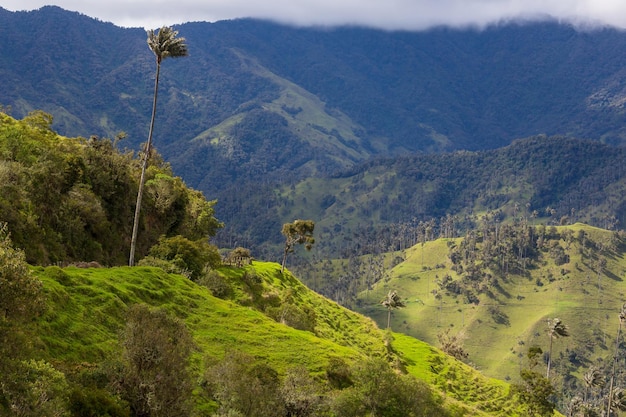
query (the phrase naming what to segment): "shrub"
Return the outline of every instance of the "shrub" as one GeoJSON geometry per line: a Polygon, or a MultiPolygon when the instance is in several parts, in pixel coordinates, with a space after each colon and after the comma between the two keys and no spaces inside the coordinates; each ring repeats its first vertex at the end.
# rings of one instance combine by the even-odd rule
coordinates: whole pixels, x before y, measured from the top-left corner
{"type": "Polygon", "coordinates": [[[129,309],[127,323],[121,341],[123,347],[122,364],[112,378],[118,392],[129,405],[133,415],[162,417],[190,415],[191,407],[192,380],[187,370],[187,362],[194,346],[192,338],[184,322],[168,314],[165,310],[153,309],[138,303],[129,309]]]}
{"type": "Polygon", "coordinates": [[[220,274],[213,270],[209,270],[198,280],[198,284],[204,286],[210,290],[213,296],[223,299],[227,299],[232,295],[233,291],[230,285],[220,274]]]}
{"type": "Polygon", "coordinates": [[[178,235],[173,237],[161,237],[156,245],[151,248],[149,254],[151,257],[168,261],[181,271],[189,271],[189,275],[192,280],[197,280],[201,277],[206,266],[213,268],[218,267],[221,262],[221,257],[216,247],[203,240],[192,241],[182,236],[178,235]]]}

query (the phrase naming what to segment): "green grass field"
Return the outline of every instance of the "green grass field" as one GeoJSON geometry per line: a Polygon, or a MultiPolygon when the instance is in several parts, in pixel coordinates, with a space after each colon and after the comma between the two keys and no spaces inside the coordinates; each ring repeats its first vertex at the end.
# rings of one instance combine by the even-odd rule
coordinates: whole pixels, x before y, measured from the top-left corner
{"type": "Polygon", "coordinates": [[[214,298],[208,289],[178,275],[167,274],[157,268],[146,267],[90,268],[33,267],[34,274],[42,280],[47,298],[47,312],[36,324],[39,337],[37,345],[43,358],[66,369],[80,368],[100,363],[119,352],[118,335],[124,325],[126,308],[136,302],[167,309],[186,322],[199,349],[194,355],[192,367],[197,375],[202,373],[206,358],[219,359],[228,351],[237,350],[250,354],[282,373],[292,366],[304,365],[312,374],[321,374],[327,367],[330,358],[341,358],[349,364],[364,357],[381,356],[401,364],[408,372],[432,385],[444,398],[449,407],[466,416],[508,416],[519,415],[520,404],[508,395],[508,384],[484,376],[468,366],[445,355],[435,348],[411,337],[397,333],[390,335],[376,326],[373,320],[348,310],[311,291],[289,273],[282,275],[278,264],[255,261],[252,265],[241,268],[224,267],[220,272],[233,288],[233,301],[214,298]],[[263,298],[277,297],[312,309],[317,317],[314,332],[294,329],[269,318],[248,301],[243,276],[252,272],[260,279],[263,298]]]}
{"type": "MultiPolygon", "coordinates": [[[[437,286],[435,281],[449,273],[454,279],[458,275],[450,269],[452,265],[448,255],[448,244],[457,244],[459,240],[448,242],[444,238],[408,249],[405,253],[406,260],[391,270],[391,279],[386,282],[380,281],[372,291],[362,293],[359,311],[372,318],[381,326],[386,326],[387,311],[378,303],[390,289],[395,289],[406,302],[406,308],[393,311],[391,328],[437,346],[437,334],[447,329],[462,339],[472,364],[487,375],[501,379],[516,379],[529,346],[539,345],[545,352],[548,348],[547,319],[558,317],[570,327],[571,336],[554,341],[554,358],[585,346],[590,361],[582,365],[581,370],[593,362],[610,358],[613,353],[614,341],[618,326],[618,314],[622,305],[626,300],[626,283],[623,279],[626,267],[623,250],[605,252],[606,265],[598,276],[596,260],[581,256],[581,243],[575,240],[568,244],[562,239],[559,243],[569,255],[569,262],[558,266],[546,255],[525,276],[510,274],[502,278],[492,298],[482,293],[479,304],[469,304],[459,296],[445,295],[438,301],[432,292],[437,286]],[[500,322],[495,320],[492,313],[495,306],[501,314],[500,322]]],[[[585,230],[589,241],[608,246],[612,232],[578,224],[571,226],[556,228],[561,232],[567,228],[575,234],[580,230],[585,230]]]]}

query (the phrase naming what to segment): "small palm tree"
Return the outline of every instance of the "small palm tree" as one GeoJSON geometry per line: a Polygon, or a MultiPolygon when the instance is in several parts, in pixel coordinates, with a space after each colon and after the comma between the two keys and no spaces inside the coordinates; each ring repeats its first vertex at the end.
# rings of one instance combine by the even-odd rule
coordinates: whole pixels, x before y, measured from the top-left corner
{"type": "Polygon", "coordinates": [[[550,375],[551,363],[552,355],[553,339],[561,337],[569,337],[569,332],[568,327],[558,318],[548,319],[548,333],[550,341],[549,348],[549,353],[546,378],[549,379],[550,375]]]}
{"type": "Polygon", "coordinates": [[[601,386],[603,380],[601,372],[596,367],[592,366],[583,376],[583,380],[585,387],[585,394],[582,402],[588,402],[594,389],[595,389],[601,386]]]}
{"type": "Polygon", "coordinates": [[[148,37],[147,42],[149,47],[156,56],[156,72],[153,99],[153,105],[148,140],[145,147],[142,164],[142,168],[134,218],[129,261],[130,266],[134,265],[135,252],[138,229],[140,211],[147,164],[151,152],[153,131],[155,119],[160,71],[162,60],[170,57],[174,58],[187,56],[188,54],[185,38],[177,37],[178,32],[169,27],[164,26],[156,32],[153,30],[148,31],[148,37]]]}
{"type": "Polygon", "coordinates": [[[387,308],[388,312],[388,317],[387,326],[388,330],[390,328],[390,324],[391,310],[401,308],[406,306],[395,290],[390,290],[385,298],[381,302],[382,305],[387,308]]]}

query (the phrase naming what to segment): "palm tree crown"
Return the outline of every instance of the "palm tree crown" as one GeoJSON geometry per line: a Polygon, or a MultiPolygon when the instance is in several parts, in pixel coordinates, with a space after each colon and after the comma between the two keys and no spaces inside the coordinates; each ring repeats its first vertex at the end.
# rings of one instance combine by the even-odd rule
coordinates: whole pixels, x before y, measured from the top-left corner
{"type": "Polygon", "coordinates": [[[147,42],[150,48],[156,56],[159,63],[164,59],[171,57],[174,58],[187,56],[188,52],[185,38],[177,37],[178,31],[173,30],[171,27],[163,27],[156,32],[153,30],[149,30],[147,42]]]}
{"type": "Polygon", "coordinates": [[[388,319],[387,328],[391,327],[390,326],[390,320],[391,310],[401,308],[406,306],[395,290],[391,290],[383,300],[381,300],[381,304],[388,309],[388,319]]]}

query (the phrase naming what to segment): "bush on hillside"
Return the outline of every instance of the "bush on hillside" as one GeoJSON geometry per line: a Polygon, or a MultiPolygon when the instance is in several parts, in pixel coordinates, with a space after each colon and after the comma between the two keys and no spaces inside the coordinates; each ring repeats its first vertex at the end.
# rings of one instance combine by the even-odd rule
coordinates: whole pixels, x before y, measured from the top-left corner
{"type": "Polygon", "coordinates": [[[207,267],[212,268],[218,267],[221,263],[221,257],[216,247],[203,240],[192,241],[182,236],[178,235],[173,237],[161,237],[156,245],[151,248],[147,259],[141,261],[138,265],[151,266],[157,266],[161,267],[168,272],[174,272],[183,274],[195,281],[199,280],[207,267]]]}

